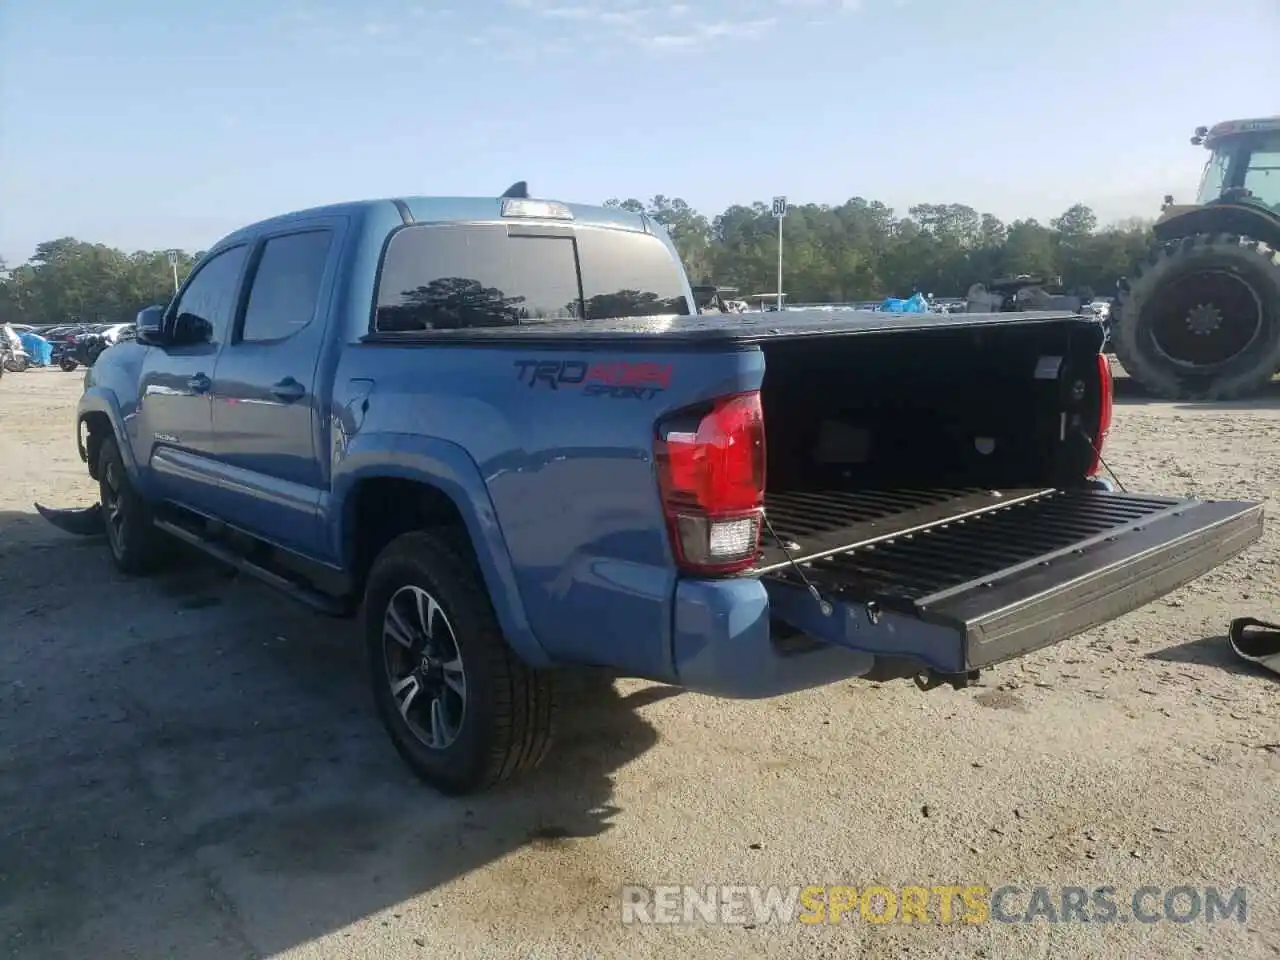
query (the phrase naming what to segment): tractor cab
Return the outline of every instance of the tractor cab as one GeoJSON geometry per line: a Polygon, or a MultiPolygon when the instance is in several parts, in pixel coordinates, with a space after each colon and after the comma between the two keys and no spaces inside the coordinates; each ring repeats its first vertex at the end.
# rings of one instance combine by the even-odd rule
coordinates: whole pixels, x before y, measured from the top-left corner
{"type": "Polygon", "coordinates": [[[1259,119],[1228,121],[1209,128],[1199,127],[1190,142],[1205,147],[1211,152],[1201,178],[1196,200],[1198,206],[1218,201],[1259,204],[1280,214],[1280,117],[1259,119]]]}

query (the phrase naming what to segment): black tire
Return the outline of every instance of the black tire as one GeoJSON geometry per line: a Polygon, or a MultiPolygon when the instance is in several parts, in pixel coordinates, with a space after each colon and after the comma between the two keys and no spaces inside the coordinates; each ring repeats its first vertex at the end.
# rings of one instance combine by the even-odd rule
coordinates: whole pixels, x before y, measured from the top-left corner
{"type": "Polygon", "coordinates": [[[1137,276],[1121,294],[1111,326],[1111,340],[1115,355],[1130,376],[1154,395],[1177,400],[1227,400],[1251,396],[1263,389],[1280,367],[1280,266],[1273,251],[1263,244],[1226,235],[1196,235],[1155,248],[1137,276]]]}
{"type": "Polygon", "coordinates": [[[445,794],[461,795],[480,791],[539,765],[548,753],[555,734],[558,686],[552,673],[531,668],[520,660],[505,640],[475,562],[457,533],[418,531],[398,536],[377,558],[368,579],[364,599],[364,629],[369,672],[378,713],[398,753],[420,779],[445,794]],[[427,642],[420,627],[413,631],[412,643],[399,643],[385,631],[393,604],[404,622],[432,605],[417,606],[419,592],[435,602],[435,613],[427,613],[434,639],[427,642]],[[395,688],[410,702],[403,712],[395,688]]]}
{"type": "Polygon", "coordinates": [[[129,575],[144,575],[157,569],[167,555],[164,535],[154,524],[151,511],[132,486],[115,439],[110,437],[102,442],[98,456],[97,473],[107,539],[113,562],[120,571],[129,575]]]}
{"type": "Polygon", "coordinates": [[[78,365],[76,361],[69,358],[64,358],[59,361],[59,368],[65,372],[74,372],[77,368],[78,365]]]}

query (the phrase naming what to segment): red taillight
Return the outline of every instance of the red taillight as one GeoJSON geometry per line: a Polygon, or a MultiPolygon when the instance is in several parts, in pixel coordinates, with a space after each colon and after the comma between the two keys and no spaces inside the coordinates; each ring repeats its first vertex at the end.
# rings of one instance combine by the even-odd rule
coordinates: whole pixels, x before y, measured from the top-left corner
{"type": "Polygon", "coordinates": [[[758,391],[719,398],[706,411],[676,413],[659,424],[655,453],[659,489],[677,563],[685,571],[704,574],[731,573],[750,567],[757,557],[764,512],[765,466],[765,438],[763,414],[758,391]]]}
{"type": "Polygon", "coordinates": [[[1095,476],[1102,468],[1102,450],[1112,422],[1113,406],[1113,381],[1109,359],[1104,353],[1097,356],[1097,365],[1100,384],[1099,415],[1097,427],[1093,437],[1093,454],[1088,476],[1095,476]]]}

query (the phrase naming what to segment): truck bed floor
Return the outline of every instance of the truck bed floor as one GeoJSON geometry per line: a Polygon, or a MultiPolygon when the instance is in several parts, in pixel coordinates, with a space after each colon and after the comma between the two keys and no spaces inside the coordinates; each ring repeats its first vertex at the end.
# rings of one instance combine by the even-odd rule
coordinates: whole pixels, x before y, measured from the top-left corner
{"type": "Polygon", "coordinates": [[[765,500],[768,520],[760,572],[789,563],[787,553],[795,561],[811,560],[948,521],[954,521],[1051,493],[1051,487],[1001,490],[943,487],[842,490],[815,490],[768,492],[765,500]]]}

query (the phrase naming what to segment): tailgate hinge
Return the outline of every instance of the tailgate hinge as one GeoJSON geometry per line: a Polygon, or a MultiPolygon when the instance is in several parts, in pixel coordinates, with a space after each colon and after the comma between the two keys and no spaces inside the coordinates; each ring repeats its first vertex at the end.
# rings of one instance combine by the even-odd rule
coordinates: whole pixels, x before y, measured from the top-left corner
{"type": "Polygon", "coordinates": [[[965,689],[978,680],[980,676],[980,670],[972,670],[962,674],[942,674],[932,670],[927,670],[917,674],[912,678],[919,689],[926,692],[948,684],[955,690],[965,689]]]}

